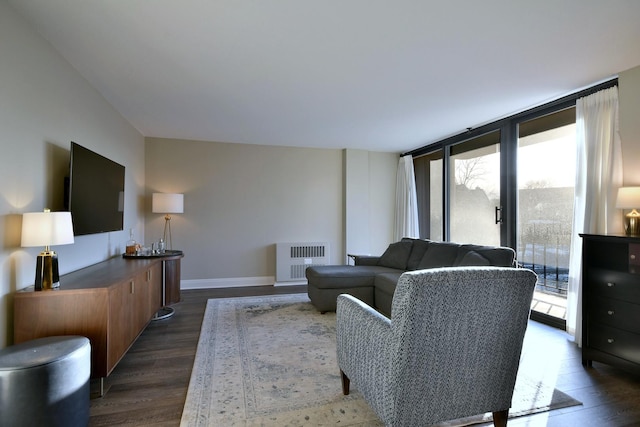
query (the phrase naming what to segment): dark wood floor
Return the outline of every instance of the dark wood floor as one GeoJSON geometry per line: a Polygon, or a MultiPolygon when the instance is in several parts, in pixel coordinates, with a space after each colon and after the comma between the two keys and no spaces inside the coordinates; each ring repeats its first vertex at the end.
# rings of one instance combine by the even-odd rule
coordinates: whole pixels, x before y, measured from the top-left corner
{"type": "MultiPolygon", "coordinates": [[[[102,398],[94,397],[91,401],[90,426],[128,425],[133,426],[178,426],[180,421],[207,299],[280,293],[305,292],[305,286],[273,287],[255,287],[182,291],[182,301],[174,306],[176,313],[169,319],[151,322],[105,382],[106,395],[102,398]]],[[[581,365],[580,352],[564,332],[535,322],[530,322],[525,341],[522,368],[530,370],[544,370],[546,376],[555,378],[557,388],[582,401],[583,405],[510,420],[508,426],[640,426],[640,377],[594,362],[594,368],[586,369],[581,365]]],[[[92,381],[92,391],[98,391],[98,382],[92,381]]]]}

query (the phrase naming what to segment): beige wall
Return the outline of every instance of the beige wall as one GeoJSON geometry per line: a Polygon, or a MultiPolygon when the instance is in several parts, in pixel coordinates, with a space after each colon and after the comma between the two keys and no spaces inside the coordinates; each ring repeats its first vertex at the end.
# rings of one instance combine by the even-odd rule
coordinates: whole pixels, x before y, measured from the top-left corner
{"type": "MultiPolygon", "coordinates": [[[[176,192],[185,194],[185,213],[172,216],[173,247],[186,251],[182,263],[182,288],[273,284],[275,273],[275,242],[330,242],[332,264],[344,261],[344,211],[349,202],[343,195],[343,150],[299,148],[146,138],[147,219],[145,233],[149,241],[159,239],[163,231],[163,215],[150,213],[150,200],[152,192],[176,192]]],[[[374,179],[394,182],[397,154],[371,153],[372,161],[379,171],[374,179]]],[[[379,186],[373,202],[386,207],[371,209],[382,213],[374,217],[374,225],[391,229],[387,207],[394,198],[388,186],[379,186]]],[[[370,170],[361,171],[369,181],[370,170]]],[[[385,232],[377,233],[387,238],[385,232]]]]}
{"type": "Polygon", "coordinates": [[[640,186],[640,66],[635,68],[619,73],[619,102],[620,114],[619,119],[621,143],[622,143],[624,175],[624,186],[640,186]]]}
{"type": "MultiPolygon", "coordinates": [[[[0,240],[2,244],[0,251],[0,349],[13,342],[13,292],[34,283],[35,273],[35,258],[42,248],[20,248],[21,213],[46,209],[61,210],[63,205],[63,178],[68,173],[70,141],[74,141],[126,166],[125,228],[134,227],[141,236],[143,232],[142,202],[144,191],[144,141],[142,136],[131,126],[58,54],[42,39],[5,2],[0,2],[0,184],[0,240]]],[[[123,231],[76,238],[75,244],[52,248],[58,253],[61,274],[81,268],[120,253],[128,235],[123,231]]]]}

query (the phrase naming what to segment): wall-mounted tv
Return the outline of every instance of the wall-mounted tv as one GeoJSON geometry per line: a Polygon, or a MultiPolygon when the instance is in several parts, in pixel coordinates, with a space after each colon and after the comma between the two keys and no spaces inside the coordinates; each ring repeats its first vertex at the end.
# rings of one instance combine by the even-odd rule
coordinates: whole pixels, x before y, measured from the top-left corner
{"type": "Polygon", "coordinates": [[[70,167],[70,172],[68,192],[68,208],[71,213],[75,236],[123,230],[124,199],[125,167],[74,142],[71,142],[70,167]]]}

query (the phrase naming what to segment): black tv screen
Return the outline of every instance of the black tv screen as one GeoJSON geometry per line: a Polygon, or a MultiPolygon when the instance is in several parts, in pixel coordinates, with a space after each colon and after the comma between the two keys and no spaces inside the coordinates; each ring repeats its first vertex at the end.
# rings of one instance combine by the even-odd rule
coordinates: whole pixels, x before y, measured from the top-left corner
{"type": "Polygon", "coordinates": [[[125,167],[76,143],[71,142],[70,169],[68,205],[72,218],[75,236],[123,230],[124,199],[125,167]]]}

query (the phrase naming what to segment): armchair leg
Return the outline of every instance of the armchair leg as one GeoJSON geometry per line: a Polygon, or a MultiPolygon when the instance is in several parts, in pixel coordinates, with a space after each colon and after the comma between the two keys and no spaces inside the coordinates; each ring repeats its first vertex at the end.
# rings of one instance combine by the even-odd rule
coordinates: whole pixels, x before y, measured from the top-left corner
{"type": "Polygon", "coordinates": [[[349,395],[350,381],[349,379],[342,370],[340,370],[342,386],[342,390],[344,395],[349,395]]]}
{"type": "Polygon", "coordinates": [[[493,412],[493,418],[494,426],[497,427],[506,427],[507,425],[508,414],[508,410],[509,409],[505,410],[493,412]]]}

